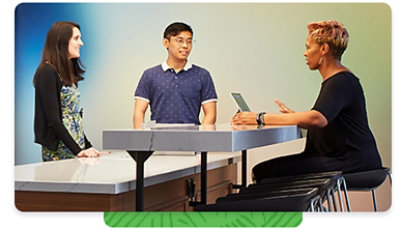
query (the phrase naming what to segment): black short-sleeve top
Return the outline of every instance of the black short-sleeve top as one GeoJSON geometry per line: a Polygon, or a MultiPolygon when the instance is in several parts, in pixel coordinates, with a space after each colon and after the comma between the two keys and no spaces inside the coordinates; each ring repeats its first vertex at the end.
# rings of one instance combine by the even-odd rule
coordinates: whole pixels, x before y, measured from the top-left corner
{"type": "Polygon", "coordinates": [[[322,128],[317,128],[309,129],[308,132],[305,153],[312,155],[331,157],[331,161],[328,161],[332,168],[340,168],[345,172],[368,170],[381,168],[381,160],[376,145],[374,137],[369,127],[367,115],[365,99],[363,90],[358,78],[349,71],[340,72],[329,78],[323,81],[319,95],[312,110],[318,111],[324,115],[328,121],[328,125],[322,128]]]}

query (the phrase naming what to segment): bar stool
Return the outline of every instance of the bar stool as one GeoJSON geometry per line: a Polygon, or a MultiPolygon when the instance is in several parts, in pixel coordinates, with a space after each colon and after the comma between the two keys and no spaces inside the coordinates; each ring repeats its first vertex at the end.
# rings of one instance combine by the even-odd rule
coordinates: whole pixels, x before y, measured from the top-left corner
{"type": "Polygon", "coordinates": [[[195,211],[304,211],[309,210],[314,211],[318,201],[317,192],[317,188],[308,188],[304,189],[286,191],[275,191],[267,193],[241,194],[236,194],[230,197],[225,197],[217,199],[216,204],[199,205],[195,207],[195,211]]]}
{"type": "MultiPolygon", "coordinates": [[[[224,202],[246,200],[250,199],[271,198],[285,198],[285,203],[283,208],[275,209],[275,211],[292,211],[299,210],[294,208],[297,204],[298,205],[303,208],[299,211],[309,211],[313,212],[318,211],[324,211],[322,207],[323,203],[322,201],[321,194],[323,194],[323,184],[318,184],[313,187],[311,186],[304,186],[295,188],[283,187],[278,187],[270,189],[252,189],[246,190],[242,193],[233,194],[229,194],[225,197],[221,197],[216,200],[216,203],[220,203],[224,202]],[[312,194],[310,197],[307,193],[312,190],[312,194]],[[295,199],[293,203],[288,201],[295,199]],[[316,193],[314,195],[313,193],[315,189],[316,193]]],[[[276,208],[273,204],[271,208],[276,208]]]]}
{"type": "MultiPolygon", "coordinates": [[[[230,211],[234,210],[247,211],[257,211],[261,210],[276,211],[324,211],[323,202],[328,198],[329,211],[331,211],[331,197],[333,198],[335,211],[337,210],[335,198],[333,193],[338,190],[339,191],[344,182],[341,171],[328,172],[314,173],[273,178],[267,178],[263,180],[258,184],[252,184],[245,188],[240,189],[239,193],[230,194],[225,197],[218,198],[215,204],[197,207],[195,211],[230,211]],[[313,192],[310,195],[309,190],[313,192]]],[[[339,196],[341,206],[343,206],[341,196],[339,196]]]]}
{"type": "Polygon", "coordinates": [[[349,201],[348,196],[346,190],[345,180],[343,176],[341,171],[329,171],[327,172],[311,173],[292,176],[288,176],[272,178],[264,178],[260,184],[274,184],[276,185],[281,182],[287,183],[291,183],[291,187],[294,188],[298,184],[305,184],[311,180],[330,179],[330,181],[327,186],[323,188],[319,188],[320,196],[323,203],[326,199],[328,202],[328,211],[332,211],[332,205],[334,206],[334,210],[338,211],[336,199],[334,195],[337,191],[338,193],[339,202],[342,212],[343,210],[343,199],[341,195],[341,189],[344,188],[345,199],[347,203],[347,207],[349,207],[349,201]]]}
{"type": "MultiPolygon", "coordinates": [[[[384,167],[384,168],[375,170],[353,173],[343,174],[344,179],[345,177],[346,189],[344,190],[353,191],[371,191],[374,205],[374,212],[378,211],[378,207],[377,207],[375,190],[384,182],[387,176],[389,177],[391,185],[392,184],[392,180],[389,168],[384,167]]],[[[347,210],[350,211],[349,205],[347,210]]]]}
{"type": "Polygon", "coordinates": [[[325,197],[326,191],[329,187],[332,181],[328,178],[321,178],[319,179],[300,180],[292,181],[284,181],[272,183],[267,183],[253,184],[244,189],[241,189],[238,194],[239,196],[249,194],[254,194],[272,192],[276,192],[285,190],[289,190],[308,189],[317,188],[317,196],[313,197],[310,201],[310,211],[323,211],[322,204],[322,199],[325,197]]]}

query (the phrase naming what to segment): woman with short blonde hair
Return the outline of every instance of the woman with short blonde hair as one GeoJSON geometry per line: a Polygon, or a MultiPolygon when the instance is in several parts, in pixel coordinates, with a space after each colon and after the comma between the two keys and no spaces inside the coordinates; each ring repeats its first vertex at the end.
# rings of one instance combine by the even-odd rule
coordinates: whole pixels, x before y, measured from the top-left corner
{"type": "Polygon", "coordinates": [[[347,173],[378,169],[382,168],[381,161],[376,145],[374,137],[369,127],[363,90],[358,78],[347,68],[341,64],[341,56],[348,46],[349,34],[340,22],[332,21],[321,21],[308,24],[308,36],[306,40],[305,60],[310,70],[318,70],[322,79],[322,86],[317,99],[311,111],[295,112],[279,101],[275,100],[283,114],[273,114],[246,112],[235,114],[230,123],[238,125],[243,124],[276,125],[297,125],[308,130],[305,150],[299,154],[278,158],[263,162],[255,166],[252,171],[254,181],[259,182],[263,179],[269,177],[288,176],[315,172],[340,171],[347,173]]]}

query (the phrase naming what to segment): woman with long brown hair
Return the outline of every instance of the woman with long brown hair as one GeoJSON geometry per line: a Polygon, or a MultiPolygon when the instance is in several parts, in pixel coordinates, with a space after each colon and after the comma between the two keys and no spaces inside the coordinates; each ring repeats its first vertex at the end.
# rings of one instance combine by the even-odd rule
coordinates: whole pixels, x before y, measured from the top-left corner
{"type": "Polygon", "coordinates": [[[101,153],[92,147],[84,133],[82,119],[82,110],[79,104],[80,94],[78,88],[78,82],[84,79],[82,75],[85,72],[80,61],[80,48],[84,45],[81,39],[80,26],[72,22],[56,22],[52,26],[47,34],[41,62],[35,73],[33,81],[35,89],[35,109],[34,126],[35,142],[42,145],[42,157],[43,161],[48,161],[64,159],[68,159],[76,157],[98,157],[101,153]]]}

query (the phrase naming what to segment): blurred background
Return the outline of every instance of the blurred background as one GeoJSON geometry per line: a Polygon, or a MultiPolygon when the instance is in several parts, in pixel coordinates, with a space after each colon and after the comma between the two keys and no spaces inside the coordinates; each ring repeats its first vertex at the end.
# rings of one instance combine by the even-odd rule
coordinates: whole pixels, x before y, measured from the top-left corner
{"type": "Polygon", "coordinates": [[[391,10],[388,5],[381,3],[294,3],[290,4],[276,3],[82,3],[59,4],[55,3],[22,3],[15,8],[15,165],[41,162],[40,145],[33,143],[34,91],[32,79],[39,63],[47,31],[55,21],[74,21],[80,25],[84,46],[81,50],[81,59],[86,68],[85,80],[79,83],[81,94],[81,105],[84,109],[84,122],[86,135],[97,149],[102,149],[102,129],[131,128],[134,103],[134,92],[143,71],[166,60],[167,52],[162,43],[164,29],[174,21],[189,23],[194,31],[195,42],[189,60],[193,63],[208,69],[212,75],[218,95],[218,114],[217,123],[229,123],[237,108],[230,96],[231,91],[241,92],[253,111],[279,112],[272,99],[277,98],[297,112],[311,109],[319,92],[321,81],[320,73],[310,71],[304,61],[305,40],[307,35],[307,24],[312,21],[335,20],[342,22],[350,33],[349,45],[341,61],[359,77],[365,93],[370,126],[375,136],[384,165],[391,168],[392,112],[391,97],[392,37],[391,10]]]}

